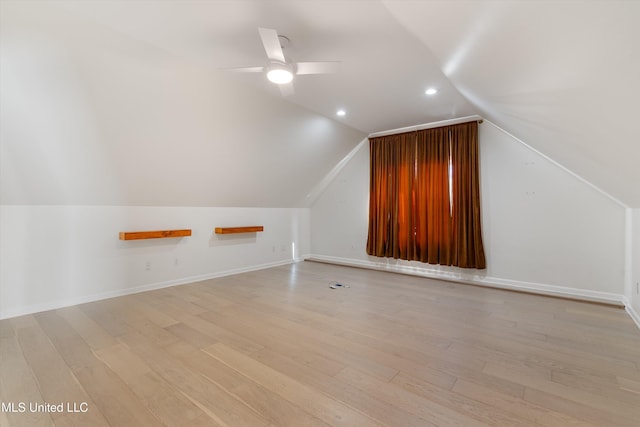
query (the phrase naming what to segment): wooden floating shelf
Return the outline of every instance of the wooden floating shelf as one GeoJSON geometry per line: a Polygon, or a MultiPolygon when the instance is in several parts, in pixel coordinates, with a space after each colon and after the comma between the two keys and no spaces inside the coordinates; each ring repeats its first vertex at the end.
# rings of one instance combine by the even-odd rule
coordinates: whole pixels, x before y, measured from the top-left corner
{"type": "Polygon", "coordinates": [[[167,238],[172,238],[190,236],[192,235],[192,229],[182,229],[180,230],[165,230],[147,231],[125,232],[119,232],[119,240],[137,240],[144,239],[167,238]]]}
{"type": "Polygon", "coordinates": [[[247,226],[243,227],[215,227],[215,234],[230,234],[241,233],[260,232],[264,231],[264,226],[247,226]]]}

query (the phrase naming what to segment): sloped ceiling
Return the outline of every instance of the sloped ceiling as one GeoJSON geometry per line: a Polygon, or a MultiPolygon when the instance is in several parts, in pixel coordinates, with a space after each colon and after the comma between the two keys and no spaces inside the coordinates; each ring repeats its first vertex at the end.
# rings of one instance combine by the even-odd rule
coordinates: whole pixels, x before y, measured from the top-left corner
{"type": "Polygon", "coordinates": [[[636,125],[640,95],[640,2],[631,1],[477,2],[433,2],[389,1],[384,4],[392,15],[433,53],[440,68],[453,84],[485,117],[629,206],[640,207],[640,168],[636,165],[640,155],[640,134],[636,125]],[[423,17],[438,16],[426,25],[423,17]]]}
{"type": "Polygon", "coordinates": [[[633,124],[640,92],[639,2],[348,1],[94,1],[2,2],[1,75],[2,100],[2,203],[78,203],[243,206],[300,206],[315,184],[368,133],[473,114],[482,115],[629,206],[640,207],[640,169],[633,164],[640,155],[640,140],[633,124]],[[222,69],[267,64],[256,28],[273,28],[292,39],[285,53],[295,61],[341,60],[341,70],[334,75],[300,76],[295,80],[296,94],[285,98],[259,74],[233,74],[222,69]],[[435,97],[424,96],[428,86],[440,90],[435,97]],[[338,107],[348,111],[344,119],[334,116],[338,107]]]}

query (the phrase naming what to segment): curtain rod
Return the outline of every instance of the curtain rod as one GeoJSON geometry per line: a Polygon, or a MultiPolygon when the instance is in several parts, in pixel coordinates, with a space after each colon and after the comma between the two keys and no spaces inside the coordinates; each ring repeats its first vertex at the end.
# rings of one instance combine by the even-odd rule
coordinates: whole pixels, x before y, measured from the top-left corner
{"type": "Polygon", "coordinates": [[[423,124],[400,128],[385,131],[375,132],[368,135],[368,138],[377,137],[409,132],[426,129],[464,123],[476,120],[480,123],[482,123],[483,119],[481,116],[477,115],[463,117],[445,120],[423,124]]]}

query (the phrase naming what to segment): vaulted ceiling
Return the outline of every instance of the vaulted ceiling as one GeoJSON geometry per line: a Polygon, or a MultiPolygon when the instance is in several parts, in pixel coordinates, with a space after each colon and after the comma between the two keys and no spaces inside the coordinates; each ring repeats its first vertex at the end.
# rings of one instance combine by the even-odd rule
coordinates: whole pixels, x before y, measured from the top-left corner
{"type": "Polygon", "coordinates": [[[25,197],[44,184],[65,203],[299,206],[315,184],[368,133],[473,114],[481,115],[627,205],[640,208],[640,169],[635,164],[640,155],[640,137],[633,124],[640,95],[640,2],[590,1],[551,2],[501,1],[142,1],[94,1],[2,2],[1,66],[2,118],[9,129],[2,130],[3,176],[21,184],[2,187],[3,203],[56,203],[43,197],[25,197]],[[294,95],[285,97],[260,74],[233,74],[226,68],[267,65],[257,28],[274,28],[292,41],[284,53],[294,61],[341,61],[337,74],[296,76],[294,95]],[[100,172],[87,188],[73,188],[78,176],[100,172]],[[16,165],[26,162],[31,170],[61,170],[28,177],[16,165]],[[56,157],[81,156],[80,164],[56,166],[56,157]],[[234,190],[222,190],[211,183],[229,181],[231,172],[234,190]],[[52,176],[72,187],[67,198],[52,176]],[[424,95],[429,86],[439,89],[435,96],[424,95]],[[348,113],[342,118],[334,114],[340,107],[348,113]],[[92,199],[97,189],[108,197],[92,199]],[[77,123],[75,132],[59,130],[77,123]]]}

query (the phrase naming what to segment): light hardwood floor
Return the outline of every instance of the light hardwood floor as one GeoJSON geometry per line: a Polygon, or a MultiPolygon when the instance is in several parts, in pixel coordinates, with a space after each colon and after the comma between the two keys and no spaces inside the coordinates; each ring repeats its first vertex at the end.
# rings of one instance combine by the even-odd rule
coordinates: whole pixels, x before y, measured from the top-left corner
{"type": "Polygon", "coordinates": [[[63,426],[298,426],[317,425],[374,426],[576,426],[640,426],[640,331],[624,311],[619,308],[339,266],[306,262],[112,299],[0,321],[0,397],[4,411],[0,412],[0,426],[54,425],[63,426]],[[64,404],[63,412],[30,412],[30,403],[64,404]],[[331,290],[328,285],[333,281],[349,284],[349,288],[331,290]]]}

